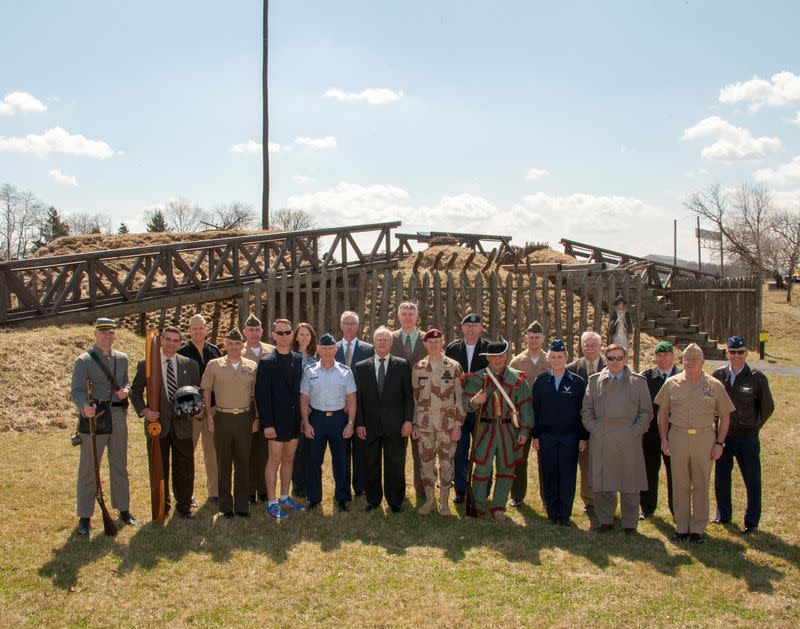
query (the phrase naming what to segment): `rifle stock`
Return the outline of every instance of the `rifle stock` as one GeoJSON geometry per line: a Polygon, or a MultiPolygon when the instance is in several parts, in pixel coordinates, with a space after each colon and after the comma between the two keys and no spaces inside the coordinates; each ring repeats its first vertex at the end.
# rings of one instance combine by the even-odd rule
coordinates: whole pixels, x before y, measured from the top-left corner
{"type": "MultiPolygon", "coordinates": [[[[149,471],[151,494],[151,513],[153,521],[157,523],[163,523],[165,515],[165,491],[164,474],[160,442],[161,425],[160,421],[150,422],[146,420],[147,432],[150,437],[149,471]]],[[[152,328],[148,330],[146,341],[145,364],[147,404],[149,409],[156,412],[160,412],[162,377],[160,355],[160,338],[156,329],[152,328]]]]}
{"type": "MultiPolygon", "coordinates": [[[[482,413],[485,403],[479,407],[476,415],[475,422],[473,427],[472,440],[467,469],[467,484],[466,507],[466,515],[469,517],[478,517],[477,507],[476,506],[472,486],[473,464],[479,426],[482,413]]],[[[485,390],[487,379],[486,375],[484,375],[482,390],[485,390]]]]}
{"type": "Polygon", "coordinates": [[[95,418],[93,415],[89,420],[91,442],[94,467],[96,490],[96,499],[99,505],[102,515],[104,529],[104,533],[108,536],[115,536],[118,530],[106,506],[102,489],[99,468],[99,458],[97,452],[95,429],[95,418]]]}

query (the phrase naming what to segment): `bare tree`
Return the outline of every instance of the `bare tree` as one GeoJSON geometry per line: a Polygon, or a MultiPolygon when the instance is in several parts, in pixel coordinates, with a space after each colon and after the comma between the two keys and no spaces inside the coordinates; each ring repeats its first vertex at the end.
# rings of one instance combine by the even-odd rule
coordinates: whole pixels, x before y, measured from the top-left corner
{"type": "Polygon", "coordinates": [[[70,234],[76,235],[83,234],[99,234],[108,235],[113,232],[113,223],[111,217],[102,213],[97,213],[93,214],[81,212],[66,215],[65,222],[69,229],[70,234]]]}
{"type": "Polygon", "coordinates": [[[781,209],[773,212],[771,226],[774,235],[777,269],[779,273],[786,269],[789,277],[787,289],[787,302],[791,302],[791,298],[794,281],[794,271],[800,261],[800,213],[781,209]]]}
{"type": "Polygon", "coordinates": [[[22,258],[29,252],[37,235],[39,227],[46,215],[46,207],[32,192],[19,190],[15,187],[5,183],[0,188],[0,259],[7,260],[22,258]]]}
{"type": "Polygon", "coordinates": [[[226,204],[221,204],[214,207],[201,224],[210,229],[217,230],[243,230],[251,228],[255,223],[256,218],[253,209],[252,205],[237,201],[226,204]]]}
{"type": "Polygon", "coordinates": [[[193,204],[185,198],[179,197],[178,199],[170,200],[166,205],[163,212],[170,230],[178,232],[192,232],[199,231],[202,224],[206,217],[204,210],[197,205],[193,204]]]}
{"type": "Polygon", "coordinates": [[[770,215],[772,204],[769,193],[764,186],[745,184],[738,188],[731,194],[725,194],[717,183],[700,192],[692,193],[684,202],[685,207],[699,216],[713,223],[722,235],[724,247],[734,262],[747,267],[752,273],[760,275],[769,270],[774,255],[770,227],[770,215]]]}
{"type": "Polygon", "coordinates": [[[316,219],[303,209],[283,208],[270,216],[270,224],[272,229],[279,231],[297,231],[313,229],[316,225],[316,219]]]}

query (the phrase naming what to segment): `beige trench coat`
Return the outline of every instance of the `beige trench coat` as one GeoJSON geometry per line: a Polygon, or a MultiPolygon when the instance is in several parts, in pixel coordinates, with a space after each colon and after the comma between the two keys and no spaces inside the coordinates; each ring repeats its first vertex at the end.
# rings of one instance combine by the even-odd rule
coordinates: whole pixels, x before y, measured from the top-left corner
{"type": "Polygon", "coordinates": [[[651,399],[645,378],[632,372],[626,365],[620,381],[611,381],[607,367],[590,377],[583,402],[582,421],[586,429],[590,432],[589,467],[591,486],[595,492],[614,492],[633,493],[648,489],[641,438],[648,428],[653,416],[651,399]]]}

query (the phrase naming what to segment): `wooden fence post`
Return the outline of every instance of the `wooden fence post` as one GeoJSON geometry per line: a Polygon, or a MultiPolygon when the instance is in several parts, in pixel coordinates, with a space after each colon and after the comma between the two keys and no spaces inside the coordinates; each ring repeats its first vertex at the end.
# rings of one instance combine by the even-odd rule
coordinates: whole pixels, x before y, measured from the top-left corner
{"type": "Polygon", "coordinates": [[[489,275],[489,332],[488,330],[489,339],[493,341],[497,339],[497,334],[498,324],[497,320],[498,306],[498,277],[497,272],[493,270],[489,275]]]}

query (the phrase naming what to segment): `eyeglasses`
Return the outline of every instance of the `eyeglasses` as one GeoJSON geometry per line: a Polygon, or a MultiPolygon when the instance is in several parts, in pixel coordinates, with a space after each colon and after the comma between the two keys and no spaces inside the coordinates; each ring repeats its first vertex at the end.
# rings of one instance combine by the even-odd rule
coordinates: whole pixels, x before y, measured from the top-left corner
{"type": "Polygon", "coordinates": [[[294,333],[293,332],[292,330],[277,330],[276,329],[275,334],[279,336],[288,336],[294,333]]]}
{"type": "Polygon", "coordinates": [[[607,355],[606,357],[606,361],[617,362],[625,360],[625,356],[611,356],[607,355]]]}
{"type": "Polygon", "coordinates": [[[727,349],[728,353],[734,355],[742,355],[746,353],[748,351],[745,349],[727,349]]]}

